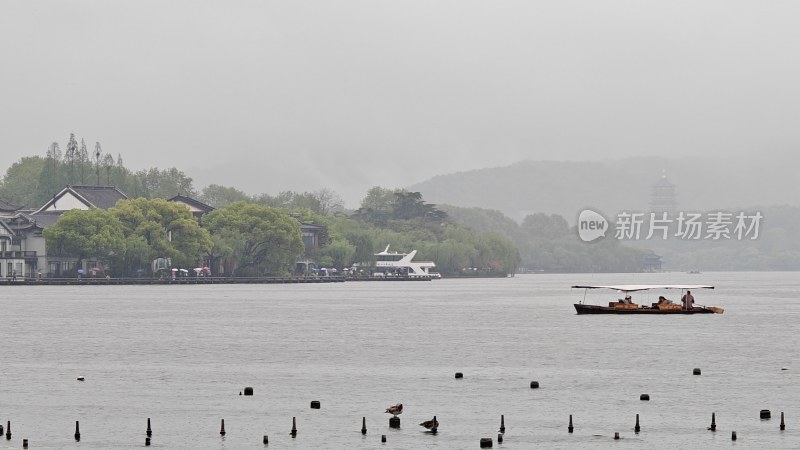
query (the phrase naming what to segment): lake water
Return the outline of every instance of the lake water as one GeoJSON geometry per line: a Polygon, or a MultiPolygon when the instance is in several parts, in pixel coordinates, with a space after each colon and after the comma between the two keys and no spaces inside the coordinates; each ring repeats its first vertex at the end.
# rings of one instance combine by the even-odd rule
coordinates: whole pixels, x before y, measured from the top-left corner
{"type": "MultiPolygon", "coordinates": [[[[800,333],[800,275],[793,273],[526,275],[505,279],[440,280],[429,282],[354,282],[319,285],[257,285],[4,287],[0,292],[0,421],[11,420],[13,438],[0,440],[0,448],[20,448],[25,437],[33,448],[143,448],[147,417],[152,419],[154,449],[263,449],[262,435],[269,434],[270,448],[343,448],[362,449],[479,448],[480,437],[492,437],[496,449],[556,448],[800,448],[800,333]],[[716,291],[695,292],[696,303],[724,307],[724,315],[664,316],[577,316],[571,304],[583,298],[583,291],[568,288],[577,283],[683,283],[716,285],[716,291]],[[403,402],[402,429],[389,429],[386,406],[403,402]],[[416,424],[437,415],[440,431],[433,436],[416,424]],[[501,413],[507,430],[502,445],[496,443],[501,413]],[[73,442],[75,420],[80,420],[82,442],[73,442]],[[773,420],[759,420],[760,409],[771,409],[773,420]],[[780,412],[786,412],[787,431],[779,432],[780,412]],[[254,387],[254,397],[238,395],[245,385],[254,387]],[[298,437],[289,437],[293,416],[297,418],[298,437]],[[715,411],[718,432],[706,431],[715,411]],[[568,415],[573,414],[575,433],[567,434],[568,415]],[[361,436],[361,417],[366,417],[368,434],[361,436]],[[308,408],[312,399],[322,402],[319,411],[308,408]],[[220,419],[225,419],[226,437],[219,436],[220,419]],[[642,432],[632,432],[637,412],[642,432]],[[641,393],[649,393],[649,403],[638,400],[641,393]],[[540,381],[540,389],[529,389],[532,380],[540,381]],[[702,368],[702,376],[692,376],[692,368],[702,368]],[[731,430],[737,430],[738,441],[731,443],[731,430]]],[[[589,293],[590,303],[604,304],[617,296],[612,291],[589,293]]],[[[634,295],[634,302],[655,302],[656,294],[634,295]]]]}

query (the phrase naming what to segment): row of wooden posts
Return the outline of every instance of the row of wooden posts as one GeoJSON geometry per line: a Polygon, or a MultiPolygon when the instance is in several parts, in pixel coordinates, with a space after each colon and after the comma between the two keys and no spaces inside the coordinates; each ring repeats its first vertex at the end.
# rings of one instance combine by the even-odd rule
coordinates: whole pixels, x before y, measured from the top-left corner
{"type": "MultiPolygon", "coordinates": [[[[152,434],[151,421],[148,417],[147,422],[145,445],[150,447],[152,434]]],[[[504,416],[502,414],[499,432],[497,436],[497,442],[502,444],[505,431],[504,416]]],[[[4,432],[7,440],[11,440],[11,424],[9,419],[4,430],[0,423],[0,437],[4,432]]],[[[480,448],[491,448],[493,444],[492,438],[480,438],[480,448]]],[[[394,428],[400,428],[400,418],[395,416],[389,419],[389,427],[394,428]]],[[[717,431],[715,413],[712,412],[711,424],[707,429],[713,432],[717,431]]],[[[296,417],[292,417],[291,438],[297,437],[296,417]]],[[[79,422],[76,420],[74,438],[79,442],[81,438],[79,422]]],[[[771,412],[765,409],[760,411],[760,419],[765,420],[771,418],[771,412]]],[[[636,414],[634,432],[638,434],[641,430],[639,418],[639,414],[636,414]]],[[[568,433],[574,433],[573,416],[569,415],[568,433]]],[[[367,435],[366,418],[362,417],[361,435],[367,435]]],[[[321,403],[315,400],[310,403],[311,409],[321,409],[321,403]]],[[[247,396],[252,396],[254,391],[252,387],[245,387],[243,394],[247,396]]],[[[221,419],[220,435],[224,437],[226,435],[224,419],[221,419]]],[[[785,430],[784,412],[781,412],[781,421],[779,427],[781,431],[785,430]]],[[[538,381],[530,381],[530,389],[537,389],[541,386],[538,381]]],[[[649,394],[640,394],[640,401],[650,401],[649,394]]],[[[455,379],[463,379],[463,372],[455,372],[455,379]]],[[[698,368],[693,369],[693,375],[700,375],[702,371],[698,368]]],[[[736,442],[737,438],[736,431],[732,431],[731,439],[736,442]]],[[[263,435],[263,444],[268,445],[268,435],[263,435]]],[[[28,439],[23,439],[23,448],[28,449],[28,439]]],[[[620,439],[619,432],[614,432],[614,440],[620,439]]],[[[381,442],[386,442],[386,435],[381,435],[381,442]]],[[[435,435],[436,428],[429,430],[435,435]]]]}
{"type": "MultiPolygon", "coordinates": [[[[502,444],[505,431],[504,415],[501,415],[500,427],[497,437],[497,442],[502,444]]],[[[147,418],[147,424],[145,446],[150,446],[152,434],[151,419],[147,418]]],[[[11,440],[11,424],[9,419],[4,430],[0,423],[0,436],[5,431],[6,440],[11,440]]],[[[480,448],[491,448],[493,444],[492,438],[480,438],[480,448]]],[[[298,432],[297,429],[296,417],[292,417],[291,438],[296,438],[298,432]]],[[[78,443],[81,439],[79,420],[76,421],[75,428],[74,438],[78,443]]],[[[772,418],[770,410],[760,410],[760,418],[764,420],[772,418]]],[[[715,413],[712,412],[711,424],[708,428],[709,431],[716,432],[716,420],[715,413]]],[[[636,414],[634,429],[635,434],[641,432],[639,414],[636,414]]],[[[390,419],[390,426],[394,428],[399,428],[399,417],[394,417],[390,419]]],[[[569,415],[568,433],[573,433],[575,428],[573,424],[573,416],[569,415]]],[[[786,430],[784,412],[781,412],[781,418],[779,429],[782,431],[786,430]]],[[[362,424],[361,431],[362,435],[367,435],[366,418],[362,416],[362,424]]],[[[221,419],[221,425],[219,434],[224,437],[226,435],[224,419],[221,419]]],[[[268,435],[263,435],[263,444],[267,445],[269,442],[268,435]]],[[[731,438],[734,441],[738,440],[736,431],[732,431],[731,438]]],[[[315,400],[312,404],[314,409],[319,409],[319,402],[315,400]]],[[[23,448],[28,448],[28,439],[23,439],[23,448]]],[[[614,439],[619,441],[620,437],[619,432],[614,432],[614,439]]],[[[385,443],[387,439],[385,434],[381,436],[381,442],[385,443]]]]}

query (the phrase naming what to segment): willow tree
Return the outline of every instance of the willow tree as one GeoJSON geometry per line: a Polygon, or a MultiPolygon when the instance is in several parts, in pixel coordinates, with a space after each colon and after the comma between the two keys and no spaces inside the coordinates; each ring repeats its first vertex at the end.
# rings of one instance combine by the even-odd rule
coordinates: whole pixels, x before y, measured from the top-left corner
{"type": "Polygon", "coordinates": [[[303,243],[301,238],[300,223],[281,210],[246,202],[235,202],[223,208],[213,211],[204,218],[204,224],[211,232],[215,243],[212,255],[223,257],[229,261],[226,272],[235,275],[286,275],[294,265],[297,257],[303,253],[303,243]]]}
{"type": "Polygon", "coordinates": [[[170,257],[175,266],[188,267],[202,263],[208,252],[212,247],[212,242],[208,231],[200,227],[187,208],[183,205],[162,199],[152,199],[138,198],[130,200],[121,200],[108,211],[121,222],[125,238],[141,237],[152,250],[152,257],[170,257]]]}

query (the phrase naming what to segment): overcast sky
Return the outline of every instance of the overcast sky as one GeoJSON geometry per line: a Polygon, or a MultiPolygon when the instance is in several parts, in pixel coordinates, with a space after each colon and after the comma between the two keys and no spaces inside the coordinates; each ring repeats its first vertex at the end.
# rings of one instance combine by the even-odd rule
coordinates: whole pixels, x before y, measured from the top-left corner
{"type": "Polygon", "coordinates": [[[126,1],[8,1],[0,5],[0,170],[24,156],[43,153],[53,140],[64,148],[70,131],[85,139],[90,150],[98,140],[104,151],[122,155],[128,169],[176,166],[194,178],[198,189],[211,183],[235,186],[249,193],[335,189],[354,207],[370,186],[401,187],[444,173],[513,163],[523,159],[594,159],[638,155],[762,155],[771,151],[784,155],[798,147],[800,106],[800,2],[794,1],[438,1],[126,1]]]}

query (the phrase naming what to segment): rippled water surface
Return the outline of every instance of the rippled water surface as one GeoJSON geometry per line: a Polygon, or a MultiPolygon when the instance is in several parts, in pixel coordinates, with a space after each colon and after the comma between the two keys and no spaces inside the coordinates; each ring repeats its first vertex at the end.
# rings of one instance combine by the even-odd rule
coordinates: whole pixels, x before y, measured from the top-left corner
{"type": "MultiPolygon", "coordinates": [[[[25,437],[33,448],[143,448],[147,417],[152,418],[153,448],[232,449],[263,448],[262,435],[269,434],[270,448],[478,448],[480,437],[493,437],[496,448],[604,448],[613,445],[629,448],[800,448],[800,346],[800,276],[795,273],[707,273],[696,275],[674,273],[641,275],[523,275],[508,279],[442,280],[430,282],[354,282],[319,285],[260,285],[0,287],[0,420],[12,422],[12,439],[0,441],[0,448],[20,448],[25,437]],[[583,299],[583,292],[568,287],[577,283],[709,283],[718,289],[695,293],[697,303],[724,307],[724,315],[664,316],[577,316],[571,304],[583,299]],[[403,402],[402,429],[389,429],[385,407],[403,402]],[[435,415],[441,424],[437,435],[427,434],[416,424],[435,415]],[[505,415],[506,432],[502,446],[496,443],[501,414],[505,415]],[[80,420],[81,443],[73,442],[75,420],[80,420]],[[759,420],[760,409],[771,409],[773,420],[759,420]],[[779,432],[780,412],[786,412],[787,431],[779,432]],[[255,388],[252,398],[238,395],[246,385],[255,388]],[[705,430],[716,411],[717,433],[705,430]],[[293,417],[297,417],[298,437],[289,437],[293,417]],[[567,434],[568,415],[573,414],[575,433],[567,434]],[[362,416],[366,418],[368,435],[360,435],[362,416]],[[643,431],[632,432],[637,412],[643,431]],[[227,435],[220,439],[219,426],[224,417],[227,435]],[[311,400],[322,402],[319,411],[308,408],[311,400]],[[638,400],[641,393],[649,393],[649,403],[638,400]],[[540,381],[540,389],[529,389],[532,380],[540,381]],[[738,442],[731,443],[731,430],[737,430],[738,442]],[[702,368],[702,376],[691,375],[694,367],[702,368]],[[456,371],[465,373],[462,380],[453,379],[456,371]],[[623,438],[614,443],[614,431],[623,438]]],[[[593,292],[586,300],[603,305],[617,296],[612,292],[593,292]]],[[[642,303],[654,302],[658,293],[633,298],[642,303]]]]}

